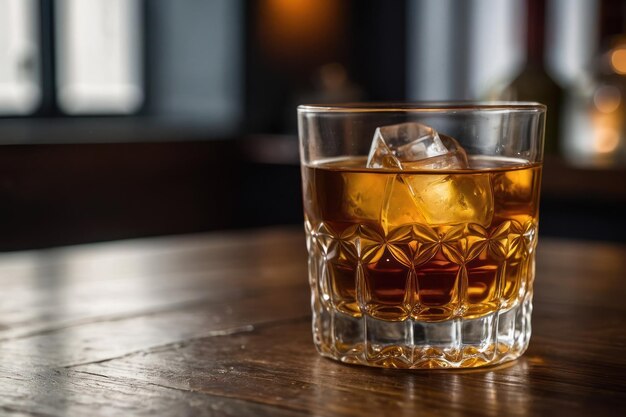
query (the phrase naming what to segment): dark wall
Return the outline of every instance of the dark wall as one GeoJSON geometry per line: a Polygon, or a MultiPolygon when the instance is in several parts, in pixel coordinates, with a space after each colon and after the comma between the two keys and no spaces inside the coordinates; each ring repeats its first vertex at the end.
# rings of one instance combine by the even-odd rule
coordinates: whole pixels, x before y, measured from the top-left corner
{"type": "Polygon", "coordinates": [[[10,146],[0,146],[0,250],[11,250],[163,234],[180,233],[301,221],[299,185],[299,170],[295,167],[244,161],[238,141],[208,141],[171,143],[10,146]]]}
{"type": "MultiPolygon", "coordinates": [[[[310,26],[309,31],[286,32],[278,37],[276,27],[282,24],[272,20],[271,7],[260,0],[246,2],[245,69],[245,133],[296,134],[295,108],[298,104],[367,101],[400,101],[406,98],[406,18],[407,2],[403,0],[341,0],[308,0],[307,4],[319,4],[312,11],[329,14],[319,21],[324,27],[310,26]],[[346,85],[332,89],[323,84],[323,69],[330,64],[338,65],[345,71],[346,85]]],[[[315,19],[305,15],[298,15],[293,18],[315,19]]]]}

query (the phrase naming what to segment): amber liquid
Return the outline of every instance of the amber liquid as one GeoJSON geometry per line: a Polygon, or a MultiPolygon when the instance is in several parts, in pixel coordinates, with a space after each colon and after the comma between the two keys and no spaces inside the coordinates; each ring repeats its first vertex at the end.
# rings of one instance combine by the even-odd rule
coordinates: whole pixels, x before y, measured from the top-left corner
{"type": "Polygon", "coordinates": [[[407,320],[438,321],[459,317],[470,318],[479,317],[516,304],[532,284],[534,267],[541,166],[516,159],[477,157],[470,159],[471,169],[444,171],[366,169],[364,158],[332,160],[303,167],[304,200],[306,224],[313,259],[315,288],[326,307],[357,317],[366,314],[382,320],[395,321],[407,320]]]}

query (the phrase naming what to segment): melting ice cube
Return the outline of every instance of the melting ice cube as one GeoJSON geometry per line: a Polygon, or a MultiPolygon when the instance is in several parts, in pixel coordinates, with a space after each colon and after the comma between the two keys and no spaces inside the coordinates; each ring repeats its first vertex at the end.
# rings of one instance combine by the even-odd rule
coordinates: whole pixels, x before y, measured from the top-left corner
{"type": "Polygon", "coordinates": [[[367,162],[367,167],[374,168],[421,169],[462,169],[468,167],[468,163],[466,153],[456,140],[445,135],[441,135],[431,127],[417,123],[405,123],[381,127],[376,129],[367,162]]]}
{"type": "Polygon", "coordinates": [[[425,219],[417,208],[409,189],[398,174],[388,173],[379,176],[376,172],[366,173],[347,173],[343,174],[343,194],[340,200],[344,211],[349,217],[367,223],[379,224],[385,232],[403,225],[410,225],[416,223],[424,223],[425,219]]]}
{"type": "MultiPolygon", "coordinates": [[[[431,127],[417,123],[405,123],[376,128],[366,167],[378,169],[383,168],[395,169],[409,172],[396,174],[400,184],[394,184],[394,190],[385,189],[384,194],[391,196],[399,191],[397,186],[405,186],[410,194],[415,205],[414,209],[431,225],[467,223],[475,223],[485,226],[489,225],[493,216],[493,199],[489,174],[474,174],[436,173],[437,170],[453,170],[469,168],[467,156],[464,150],[455,139],[440,134],[431,127]]],[[[381,220],[385,223],[385,218],[394,208],[394,203],[390,200],[382,204],[381,220]]]]}

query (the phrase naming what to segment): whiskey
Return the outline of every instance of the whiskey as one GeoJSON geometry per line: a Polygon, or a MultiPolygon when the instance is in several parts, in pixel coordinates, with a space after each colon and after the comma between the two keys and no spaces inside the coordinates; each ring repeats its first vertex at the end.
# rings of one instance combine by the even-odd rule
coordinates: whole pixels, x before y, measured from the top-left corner
{"type": "Polygon", "coordinates": [[[315,298],[327,309],[355,318],[366,316],[389,322],[415,321],[438,322],[458,318],[471,319],[516,306],[532,288],[537,227],[541,166],[516,158],[470,157],[470,170],[367,169],[365,158],[347,158],[323,161],[303,168],[305,220],[310,254],[310,278],[315,298]]]}

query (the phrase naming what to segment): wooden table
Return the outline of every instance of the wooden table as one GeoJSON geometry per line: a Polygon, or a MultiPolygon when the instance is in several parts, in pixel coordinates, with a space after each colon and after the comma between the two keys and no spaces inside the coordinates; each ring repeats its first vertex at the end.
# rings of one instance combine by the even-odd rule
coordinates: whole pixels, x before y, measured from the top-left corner
{"type": "Polygon", "coordinates": [[[314,350],[310,333],[309,299],[303,234],[299,229],[277,228],[253,231],[206,234],[109,243],[0,255],[0,415],[19,416],[179,415],[364,416],[548,415],[579,416],[626,415],[626,246],[540,239],[532,342],[523,358],[501,367],[467,371],[395,371],[343,365],[321,357],[314,350]]]}

